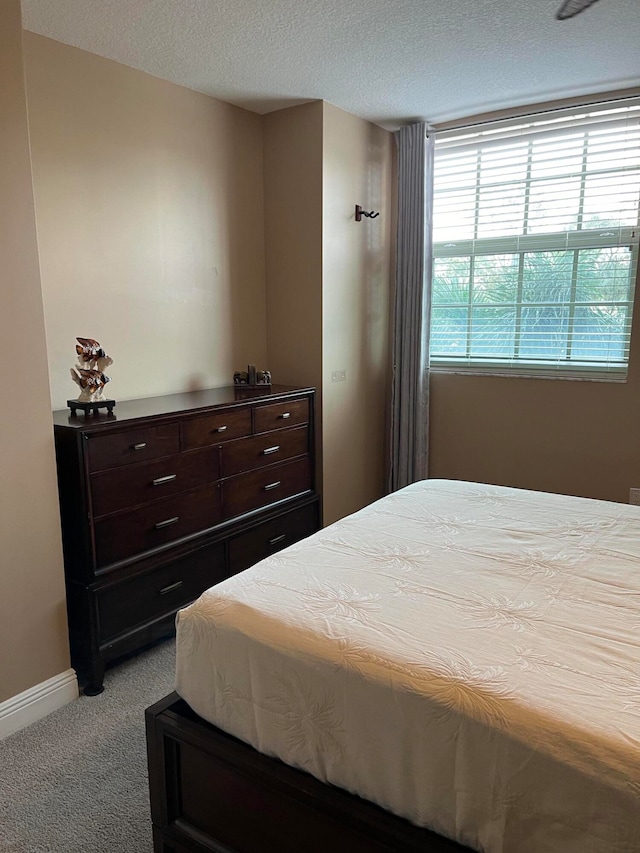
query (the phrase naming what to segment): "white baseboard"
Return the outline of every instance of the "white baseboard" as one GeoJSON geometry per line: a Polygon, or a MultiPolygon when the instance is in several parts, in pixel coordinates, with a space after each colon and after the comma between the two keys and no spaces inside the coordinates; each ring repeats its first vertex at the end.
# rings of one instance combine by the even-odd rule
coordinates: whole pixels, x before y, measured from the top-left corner
{"type": "Polygon", "coordinates": [[[0,704],[0,740],[51,713],[78,698],[79,694],[77,678],[75,670],[68,670],[41,683],[5,701],[0,704]]]}

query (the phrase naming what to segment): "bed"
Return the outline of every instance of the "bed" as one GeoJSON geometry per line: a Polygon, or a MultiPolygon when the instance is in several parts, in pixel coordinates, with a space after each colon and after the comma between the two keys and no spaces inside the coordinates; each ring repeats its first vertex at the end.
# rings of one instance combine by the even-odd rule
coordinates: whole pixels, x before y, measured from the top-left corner
{"type": "Polygon", "coordinates": [[[152,812],[156,853],[214,850],[223,853],[264,853],[292,851],[450,851],[468,849],[492,853],[628,853],[640,851],[640,509],[620,504],[456,481],[426,480],[392,494],[207,591],[177,618],[176,692],[147,713],[152,812]]]}

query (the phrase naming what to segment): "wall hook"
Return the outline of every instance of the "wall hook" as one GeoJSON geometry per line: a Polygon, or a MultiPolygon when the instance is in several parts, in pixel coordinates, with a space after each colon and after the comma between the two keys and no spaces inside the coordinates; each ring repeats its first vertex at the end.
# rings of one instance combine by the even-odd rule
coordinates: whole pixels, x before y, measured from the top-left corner
{"type": "Polygon", "coordinates": [[[380,215],[379,212],[370,211],[368,212],[362,209],[361,205],[355,205],[355,219],[358,223],[363,216],[369,218],[375,218],[380,215]]]}

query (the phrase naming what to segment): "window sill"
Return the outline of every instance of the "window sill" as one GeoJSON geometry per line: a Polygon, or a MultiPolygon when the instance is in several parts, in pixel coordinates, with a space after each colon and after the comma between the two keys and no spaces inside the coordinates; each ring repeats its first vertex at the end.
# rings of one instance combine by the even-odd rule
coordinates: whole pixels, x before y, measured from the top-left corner
{"type": "Polygon", "coordinates": [[[506,369],[494,368],[470,367],[466,368],[441,365],[430,365],[430,373],[466,376],[487,376],[514,379],[536,379],[606,383],[625,384],[628,378],[627,373],[611,374],[597,374],[593,375],[567,372],[541,372],[521,370],[510,371],[506,369]]]}

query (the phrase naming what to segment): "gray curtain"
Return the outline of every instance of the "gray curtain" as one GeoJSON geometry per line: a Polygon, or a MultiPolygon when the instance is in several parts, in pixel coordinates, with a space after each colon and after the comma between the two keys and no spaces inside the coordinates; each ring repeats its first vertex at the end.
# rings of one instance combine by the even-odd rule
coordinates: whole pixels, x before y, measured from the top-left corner
{"type": "Polygon", "coordinates": [[[433,166],[434,136],[425,122],[401,128],[395,135],[398,153],[398,208],[392,385],[390,490],[393,491],[428,476],[429,349],[432,257],[433,166]]]}

